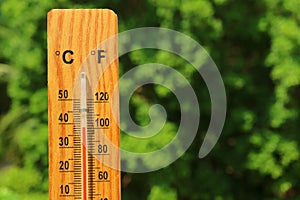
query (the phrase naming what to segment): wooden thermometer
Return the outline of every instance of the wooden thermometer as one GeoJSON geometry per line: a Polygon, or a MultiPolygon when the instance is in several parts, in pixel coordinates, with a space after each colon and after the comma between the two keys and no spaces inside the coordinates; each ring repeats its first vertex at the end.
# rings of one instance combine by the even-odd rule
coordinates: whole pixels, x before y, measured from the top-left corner
{"type": "Polygon", "coordinates": [[[48,13],[48,115],[49,137],[49,195],[51,200],[64,199],[75,199],[120,200],[120,184],[119,125],[118,69],[117,24],[117,17],[112,11],[105,9],[72,9],[70,10],[53,10],[48,13]]]}

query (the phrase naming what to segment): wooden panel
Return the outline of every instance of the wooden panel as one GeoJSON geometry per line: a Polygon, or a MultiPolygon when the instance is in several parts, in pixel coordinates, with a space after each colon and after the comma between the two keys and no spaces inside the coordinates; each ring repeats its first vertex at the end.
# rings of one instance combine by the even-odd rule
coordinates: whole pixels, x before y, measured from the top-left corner
{"type": "Polygon", "coordinates": [[[51,200],[64,199],[89,199],[120,200],[119,128],[118,124],[119,116],[118,92],[117,88],[118,76],[117,38],[113,37],[109,42],[103,43],[108,38],[117,34],[117,17],[112,11],[105,9],[72,9],[70,10],[53,10],[48,13],[48,127],[49,135],[49,195],[51,200]]]}

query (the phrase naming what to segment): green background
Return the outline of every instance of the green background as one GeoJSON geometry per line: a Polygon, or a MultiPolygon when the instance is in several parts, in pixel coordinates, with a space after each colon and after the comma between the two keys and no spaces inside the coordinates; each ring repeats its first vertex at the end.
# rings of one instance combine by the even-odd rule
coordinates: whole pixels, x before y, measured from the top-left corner
{"type": "MultiPolygon", "coordinates": [[[[169,166],[156,172],[141,174],[122,173],[122,200],[146,200],[175,199],[185,200],[278,199],[300,199],[299,123],[300,89],[300,0],[144,0],[131,0],[127,1],[115,0],[92,1],[84,0],[0,0],[0,195],[0,199],[12,200],[25,199],[48,199],[47,100],[47,84],[46,79],[47,67],[46,20],[47,12],[53,8],[110,8],[118,14],[119,24],[119,31],[146,26],[152,26],[170,28],[188,35],[200,43],[209,53],[217,65],[223,78],[227,92],[228,108],[225,126],[220,139],[211,153],[202,160],[197,157],[200,145],[206,132],[210,117],[210,101],[205,84],[201,78],[186,61],[165,52],[150,50],[142,50],[129,53],[120,58],[120,75],[137,65],[154,62],[171,66],[186,77],[197,92],[201,110],[201,122],[196,139],[186,153],[178,160],[169,166]]],[[[136,141],[122,133],[121,138],[122,147],[131,151],[140,152],[150,151],[161,147],[173,137],[180,121],[180,107],[174,95],[165,88],[157,85],[148,85],[139,89],[131,99],[131,114],[138,124],[145,125],[149,122],[148,109],[153,103],[163,104],[168,112],[168,121],[158,136],[143,143],[136,141]]]]}

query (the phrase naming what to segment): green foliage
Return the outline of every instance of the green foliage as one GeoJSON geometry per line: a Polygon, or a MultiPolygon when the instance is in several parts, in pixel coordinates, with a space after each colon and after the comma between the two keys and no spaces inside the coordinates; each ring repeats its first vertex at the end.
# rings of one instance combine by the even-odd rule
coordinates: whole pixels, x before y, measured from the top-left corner
{"type": "Polygon", "coordinates": [[[273,80],[280,83],[275,88],[276,101],[271,109],[271,125],[274,127],[278,127],[284,123],[289,119],[293,119],[297,117],[298,113],[298,109],[294,109],[296,105],[294,104],[293,99],[289,93],[294,88],[300,84],[300,72],[299,63],[300,61],[297,55],[299,54],[300,39],[299,15],[295,13],[295,8],[299,7],[299,2],[293,1],[275,2],[270,5],[271,8],[268,13],[267,19],[269,19],[268,26],[270,27],[268,31],[272,37],[272,43],[269,55],[266,60],[267,65],[274,65],[271,75],[273,80]],[[277,113],[282,113],[279,115],[275,114],[277,113]],[[283,8],[280,7],[283,3],[283,8]]]}
{"type": "Polygon", "coordinates": [[[167,199],[170,200],[175,200],[177,199],[177,195],[175,190],[169,187],[158,185],[160,186],[153,186],[151,189],[151,191],[148,197],[148,200],[167,199]]]}
{"type": "Polygon", "coordinates": [[[265,132],[264,135],[259,134],[255,133],[250,137],[250,141],[254,146],[259,148],[257,152],[251,152],[249,155],[249,167],[252,169],[257,169],[260,173],[264,174],[271,175],[272,178],[276,179],[282,175],[285,170],[290,164],[299,159],[299,154],[297,144],[295,141],[290,141],[283,137],[278,134],[270,132],[265,132]]]}
{"type": "MultiPolygon", "coordinates": [[[[163,199],[207,200],[256,199],[300,199],[299,146],[300,138],[298,124],[299,120],[300,50],[300,4],[298,0],[264,0],[260,1],[206,0],[191,1],[185,0],[154,0],[140,1],[130,0],[125,2],[120,0],[104,1],[50,0],[46,1],[32,0],[0,0],[0,167],[0,199],[47,199],[48,182],[47,133],[46,42],[46,15],[51,8],[111,8],[119,15],[119,31],[145,26],[159,26],[173,29],[188,35],[203,45],[210,54],[219,68],[226,87],[228,102],[228,111],[226,124],[220,140],[214,150],[203,160],[196,158],[210,119],[210,101],[207,89],[202,79],[191,65],[181,58],[163,51],[143,50],[132,52],[120,58],[120,75],[137,65],[153,62],[173,67],[191,83],[196,92],[201,107],[201,120],[198,134],[193,144],[183,156],[170,166],[155,172],[144,174],[122,173],[122,196],[124,200],[146,199],[150,200],[163,199]]],[[[121,133],[121,148],[134,152],[148,152],[157,150],[170,142],[175,135],[180,121],[180,105],[170,90],[160,85],[147,85],[138,89],[130,101],[131,114],[137,123],[144,126],[150,122],[149,109],[153,104],[160,104],[164,106],[168,114],[167,122],[158,134],[148,139],[138,139],[121,133]]],[[[153,78],[158,81],[163,80],[174,83],[178,80],[158,75],[153,78]]],[[[145,165],[161,160],[153,158],[144,162],[145,165]]],[[[140,75],[147,76],[147,72],[139,71],[140,75]]],[[[126,87],[131,84],[130,80],[121,87],[126,87]]],[[[189,47],[184,45],[187,52],[189,47]]]]}
{"type": "Polygon", "coordinates": [[[41,181],[41,178],[37,172],[31,169],[27,169],[15,167],[10,167],[1,171],[1,185],[2,185],[14,191],[18,191],[22,194],[28,193],[28,192],[32,191],[37,190],[41,181]]]}
{"type": "Polygon", "coordinates": [[[17,195],[15,193],[8,189],[4,187],[1,187],[0,190],[0,198],[1,200],[8,199],[13,200],[17,200],[19,199],[17,195]]]}

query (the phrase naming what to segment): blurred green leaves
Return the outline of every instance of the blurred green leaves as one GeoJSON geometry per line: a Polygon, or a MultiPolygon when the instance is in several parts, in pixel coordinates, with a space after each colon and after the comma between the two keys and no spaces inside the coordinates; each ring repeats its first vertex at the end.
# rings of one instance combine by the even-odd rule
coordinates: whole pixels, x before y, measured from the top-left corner
{"type": "Polygon", "coordinates": [[[250,137],[250,142],[255,145],[258,150],[254,152],[250,152],[249,157],[249,161],[248,165],[250,169],[254,169],[259,171],[260,173],[270,175],[273,179],[277,179],[278,177],[282,176],[284,172],[288,165],[295,161],[299,159],[299,150],[296,142],[286,139],[280,135],[272,132],[267,132],[263,134],[255,133],[250,137]]]}
{"type": "Polygon", "coordinates": [[[151,189],[151,191],[147,199],[150,200],[165,199],[172,200],[176,200],[177,198],[176,190],[175,192],[174,189],[171,188],[167,186],[156,185],[158,186],[153,186],[151,189]]]}

